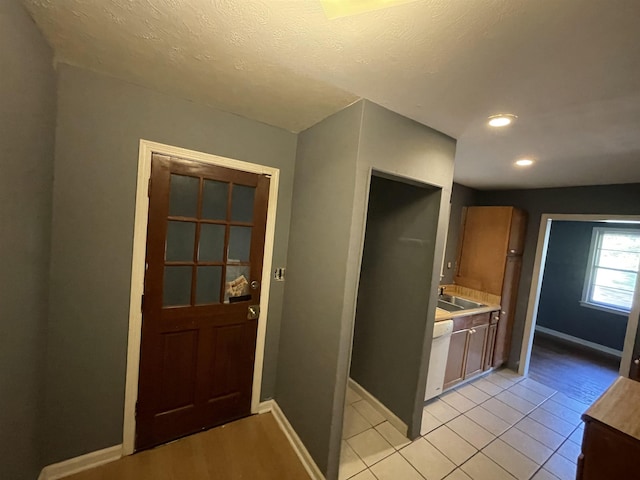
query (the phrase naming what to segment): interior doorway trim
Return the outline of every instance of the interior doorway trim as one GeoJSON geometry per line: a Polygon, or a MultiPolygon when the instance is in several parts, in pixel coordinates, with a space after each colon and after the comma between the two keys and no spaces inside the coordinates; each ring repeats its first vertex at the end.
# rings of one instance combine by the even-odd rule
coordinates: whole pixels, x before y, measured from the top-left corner
{"type": "MultiPolygon", "coordinates": [[[[640,223],[640,216],[630,215],[601,215],[579,214],[542,214],[538,238],[530,291],[519,363],[518,373],[522,375],[528,375],[529,365],[539,304],[539,299],[547,254],[551,225],[552,221],[572,221],[595,222],[609,221],[622,223],[627,222],[640,223]]],[[[620,376],[628,376],[638,325],[640,310],[640,280],[636,284],[632,308],[628,320],[619,372],[620,376]]]]}
{"type": "Polygon", "coordinates": [[[260,318],[258,326],[251,400],[251,413],[258,413],[259,411],[266,331],[275,230],[279,176],[279,169],[250,163],[163,144],[141,139],[139,149],[134,228],[128,337],[122,455],[129,455],[134,452],[136,427],[135,420],[135,412],[137,400],[142,320],[141,301],[144,288],[145,258],[149,201],[148,194],[148,187],[151,169],[151,155],[156,153],[252,173],[270,175],[270,181],[262,276],[262,289],[260,301],[260,318]]]}

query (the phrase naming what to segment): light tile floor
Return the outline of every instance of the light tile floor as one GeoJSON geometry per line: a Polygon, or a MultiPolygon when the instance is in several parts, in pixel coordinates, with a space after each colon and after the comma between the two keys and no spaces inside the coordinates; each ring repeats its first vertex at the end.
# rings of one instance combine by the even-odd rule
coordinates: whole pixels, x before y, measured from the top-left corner
{"type": "Polygon", "coordinates": [[[580,415],[589,407],[530,379],[521,377],[512,371],[503,369],[466,384],[442,395],[424,407],[421,437],[412,442],[407,439],[388,422],[364,399],[353,390],[348,389],[339,480],[529,480],[574,480],[576,473],[576,461],[579,454],[583,428],[580,415]]]}

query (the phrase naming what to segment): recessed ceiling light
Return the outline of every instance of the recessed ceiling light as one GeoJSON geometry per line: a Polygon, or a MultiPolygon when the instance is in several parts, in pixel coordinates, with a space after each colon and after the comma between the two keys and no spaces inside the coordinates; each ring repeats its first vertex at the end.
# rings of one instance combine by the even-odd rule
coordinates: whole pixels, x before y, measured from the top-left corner
{"type": "Polygon", "coordinates": [[[531,166],[534,162],[533,160],[525,158],[521,159],[520,159],[515,162],[516,165],[519,166],[525,167],[526,166],[531,166]]]}
{"type": "Polygon", "coordinates": [[[510,125],[518,117],[511,114],[499,114],[495,115],[489,117],[488,116],[489,120],[488,124],[493,127],[502,127],[510,125]]]}

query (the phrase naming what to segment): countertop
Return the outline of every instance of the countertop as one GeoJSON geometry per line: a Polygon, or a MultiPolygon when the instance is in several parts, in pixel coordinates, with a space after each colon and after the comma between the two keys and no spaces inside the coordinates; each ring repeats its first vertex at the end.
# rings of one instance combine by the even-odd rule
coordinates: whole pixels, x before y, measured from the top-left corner
{"type": "Polygon", "coordinates": [[[495,311],[501,309],[500,301],[500,297],[476,291],[456,285],[443,286],[445,293],[485,304],[485,306],[479,308],[456,311],[457,312],[450,312],[440,308],[436,307],[435,322],[451,319],[455,317],[459,317],[495,311]]]}
{"type": "Polygon", "coordinates": [[[619,377],[582,416],[583,420],[590,418],[611,427],[636,439],[640,439],[640,383],[624,377],[619,377]]]}

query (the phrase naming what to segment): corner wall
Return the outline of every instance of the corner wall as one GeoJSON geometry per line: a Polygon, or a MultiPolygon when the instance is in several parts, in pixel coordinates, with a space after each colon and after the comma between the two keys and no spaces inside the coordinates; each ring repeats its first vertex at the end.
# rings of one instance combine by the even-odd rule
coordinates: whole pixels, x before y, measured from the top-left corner
{"type": "MultiPolygon", "coordinates": [[[[430,283],[437,286],[444,246],[453,171],[455,140],[431,129],[367,101],[360,101],[303,132],[299,137],[287,277],[278,366],[276,399],[318,465],[329,480],[337,479],[344,405],[350,362],[358,284],[364,239],[369,182],[372,170],[439,187],[442,191],[434,257],[435,268],[430,283]]],[[[406,420],[412,433],[419,429],[435,311],[436,288],[424,292],[430,306],[424,314],[424,331],[421,351],[414,359],[419,373],[413,393],[413,417],[406,420]]]]}
{"type": "Polygon", "coordinates": [[[475,205],[476,201],[477,190],[455,183],[454,182],[451,197],[449,222],[443,270],[443,277],[440,283],[444,285],[453,284],[455,275],[458,250],[458,243],[461,231],[462,213],[463,207],[475,205]],[[451,263],[451,268],[447,268],[448,263],[451,263]]]}
{"type": "MultiPolygon", "coordinates": [[[[273,262],[274,267],[285,266],[296,143],[296,135],[283,130],[71,66],[59,65],[58,112],[54,189],[48,348],[46,363],[46,413],[43,426],[44,462],[49,464],[122,443],[122,433],[135,196],[139,140],[144,139],[273,167],[281,169],[273,262]]],[[[271,286],[262,397],[270,398],[274,391],[280,315],[284,283],[274,281],[271,286]]]]}
{"type": "Polygon", "coordinates": [[[22,5],[17,0],[3,0],[0,4],[0,142],[0,224],[0,338],[0,478],[15,480],[34,480],[41,467],[39,450],[42,368],[47,311],[50,233],[51,229],[51,191],[55,122],[55,77],[52,51],[22,5]]]}

